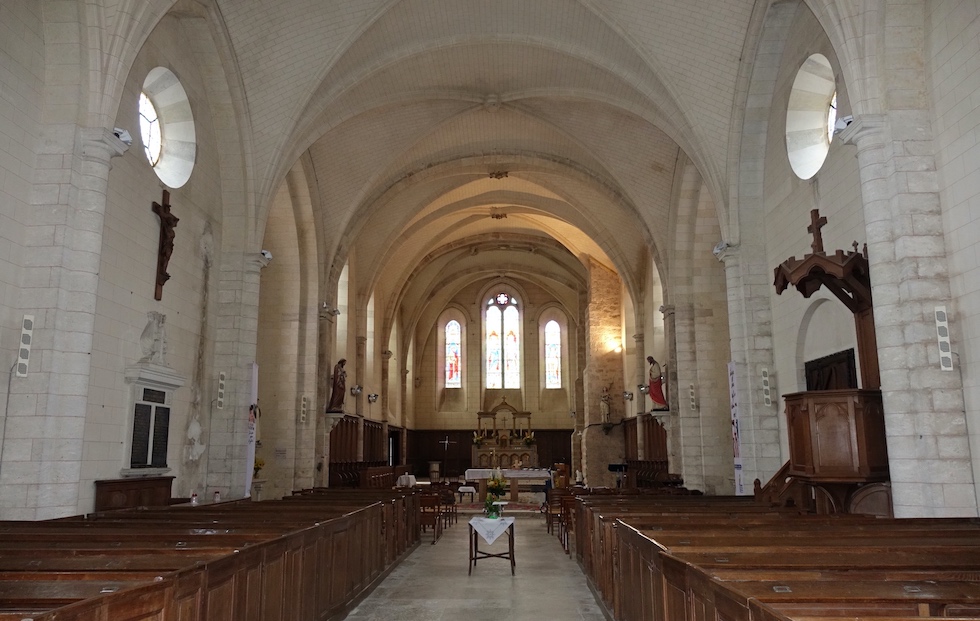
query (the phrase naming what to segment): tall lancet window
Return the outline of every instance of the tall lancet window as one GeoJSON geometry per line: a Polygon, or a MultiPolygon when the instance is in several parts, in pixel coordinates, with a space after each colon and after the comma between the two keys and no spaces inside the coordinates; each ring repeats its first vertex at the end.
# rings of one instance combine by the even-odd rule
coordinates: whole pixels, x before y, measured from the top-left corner
{"type": "Polygon", "coordinates": [[[461,353],[461,327],[459,321],[452,320],[447,323],[445,330],[445,384],[446,388],[461,388],[461,370],[462,366],[461,353]]]}
{"type": "Polygon", "coordinates": [[[520,314],[517,307],[517,300],[506,293],[499,293],[488,301],[485,318],[486,332],[486,389],[520,388],[520,314]]]}
{"type": "Polygon", "coordinates": [[[544,334],[545,346],[545,385],[546,389],[557,389],[561,388],[561,329],[557,321],[551,320],[545,326],[544,334]]]}

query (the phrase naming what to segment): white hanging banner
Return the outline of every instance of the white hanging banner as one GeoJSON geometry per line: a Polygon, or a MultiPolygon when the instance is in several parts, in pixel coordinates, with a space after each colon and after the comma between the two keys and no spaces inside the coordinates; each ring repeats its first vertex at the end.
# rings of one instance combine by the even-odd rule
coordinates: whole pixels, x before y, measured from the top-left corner
{"type": "Polygon", "coordinates": [[[250,397],[248,413],[247,440],[245,456],[245,476],[244,497],[250,497],[256,448],[256,428],[258,401],[257,395],[258,377],[258,364],[254,361],[251,365],[250,386],[250,397]]]}
{"type": "Polygon", "coordinates": [[[735,369],[735,362],[728,362],[728,371],[730,399],[731,426],[734,467],[735,495],[747,495],[752,493],[744,484],[742,468],[742,461],[740,451],[740,429],[738,395],[736,384],[735,369]]]}

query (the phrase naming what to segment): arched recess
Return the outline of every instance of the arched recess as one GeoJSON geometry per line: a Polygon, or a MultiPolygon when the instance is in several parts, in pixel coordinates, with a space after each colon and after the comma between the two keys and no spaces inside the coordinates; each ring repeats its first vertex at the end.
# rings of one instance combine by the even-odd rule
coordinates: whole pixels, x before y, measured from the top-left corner
{"type": "Polygon", "coordinates": [[[854,351],[856,377],[860,377],[860,361],[857,355],[857,340],[854,325],[854,316],[842,303],[833,299],[814,299],[806,309],[799,327],[796,350],[796,383],[795,390],[791,390],[789,386],[784,387],[785,392],[794,392],[806,390],[805,366],[806,362],[849,350],[854,351]]]}
{"type": "Polygon", "coordinates": [[[466,411],[468,388],[473,384],[474,378],[472,378],[473,365],[471,360],[469,344],[467,336],[471,333],[468,314],[464,308],[457,304],[452,304],[440,314],[435,328],[436,364],[433,373],[436,380],[436,389],[438,393],[438,411],[466,411]],[[460,384],[458,388],[446,386],[448,373],[446,328],[450,321],[455,321],[459,326],[459,349],[460,363],[456,371],[460,376],[460,384]]]}
{"type": "Polygon", "coordinates": [[[543,307],[536,319],[539,345],[537,355],[541,362],[537,385],[539,393],[538,400],[541,412],[562,412],[572,410],[572,401],[574,394],[571,389],[574,385],[572,345],[575,333],[575,325],[558,304],[550,304],[543,307]],[[560,352],[559,362],[560,366],[560,386],[554,388],[548,387],[546,379],[548,368],[549,322],[556,322],[559,329],[558,333],[560,352]]]}

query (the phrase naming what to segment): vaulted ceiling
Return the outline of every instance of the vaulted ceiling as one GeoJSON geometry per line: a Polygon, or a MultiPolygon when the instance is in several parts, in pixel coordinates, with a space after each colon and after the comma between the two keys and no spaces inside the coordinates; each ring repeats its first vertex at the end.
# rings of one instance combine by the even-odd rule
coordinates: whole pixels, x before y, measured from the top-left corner
{"type": "Polygon", "coordinates": [[[693,161],[715,197],[724,200],[724,178],[741,57],[758,8],[755,2],[664,0],[216,0],[235,54],[252,128],[252,146],[260,196],[272,196],[287,171],[303,158],[317,201],[315,216],[323,260],[334,273],[348,260],[364,282],[408,298],[427,299],[434,289],[487,275],[466,257],[493,255],[497,271],[520,268],[561,294],[563,286],[579,290],[586,276],[580,259],[587,256],[619,272],[630,292],[638,291],[651,262],[667,262],[675,171],[681,154],[693,161]]]}

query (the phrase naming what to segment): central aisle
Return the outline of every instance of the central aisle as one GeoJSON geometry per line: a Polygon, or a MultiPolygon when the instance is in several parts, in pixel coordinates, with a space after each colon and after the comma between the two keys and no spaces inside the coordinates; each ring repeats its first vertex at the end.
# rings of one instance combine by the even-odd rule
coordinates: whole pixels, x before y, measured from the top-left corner
{"type": "MultiPolygon", "coordinates": [[[[515,526],[516,575],[511,577],[509,561],[502,559],[486,559],[478,562],[471,576],[467,575],[468,544],[467,539],[469,515],[460,514],[458,523],[445,530],[435,545],[431,545],[431,532],[422,534],[422,543],[380,586],[347,616],[348,621],[601,621],[605,618],[595,601],[584,576],[575,560],[564,553],[556,536],[547,534],[543,517],[539,515],[517,515],[515,526]]],[[[491,547],[492,552],[506,551],[506,536],[502,536],[491,547]]],[[[481,539],[481,550],[488,548],[481,539]]]]}

